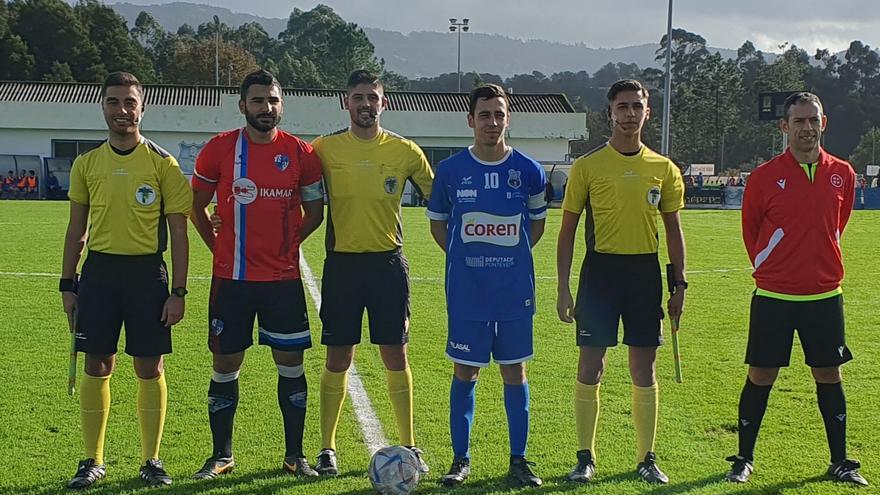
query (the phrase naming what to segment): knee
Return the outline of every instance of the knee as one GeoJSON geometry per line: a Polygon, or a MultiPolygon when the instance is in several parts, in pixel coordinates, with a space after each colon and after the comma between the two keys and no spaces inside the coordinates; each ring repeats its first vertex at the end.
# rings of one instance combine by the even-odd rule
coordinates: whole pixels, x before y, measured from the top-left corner
{"type": "Polygon", "coordinates": [[[408,365],[406,350],[405,346],[393,346],[381,346],[381,355],[386,369],[390,371],[401,371],[406,369],[408,365]]]}
{"type": "Polygon", "coordinates": [[[473,382],[477,381],[480,373],[480,368],[472,366],[462,365],[456,363],[454,369],[454,374],[457,379],[463,382],[473,382]]]}
{"type": "Polygon", "coordinates": [[[113,371],[115,362],[114,355],[98,355],[86,354],[84,369],[87,375],[95,377],[102,377],[109,376],[113,371]]]}
{"type": "Polygon", "coordinates": [[[335,373],[339,373],[347,371],[350,367],[353,359],[352,351],[347,351],[344,349],[334,349],[328,346],[327,351],[325,366],[328,371],[335,373]]]}
{"type": "Polygon", "coordinates": [[[827,368],[812,368],[811,370],[814,378],[817,383],[828,384],[835,384],[842,381],[842,377],[839,367],[831,367],[827,368]]]}
{"type": "Polygon", "coordinates": [[[213,361],[213,369],[215,372],[225,374],[237,372],[239,371],[243,360],[243,353],[238,354],[230,354],[226,355],[222,354],[214,354],[213,361]]]}
{"type": "Polygon", "coordinates": [[[500,368],[503,382],[508,385],[520,385],[526,382],[526,371],[523,363],[511,365],[501,365],[500,368]]]}
{"type": "Polygon", "coordinates": [[[143,379],[153,379],[159,377],[163,372],[163,361],[160,355],[158,358],[134,358],[134,364],[135,372],[138,378],[143,379]]]}
{"type": "Polygon", "coordinates": [[[288,352],[273,350],[273,358],[276,365],[288,367],[294,367],[301,366],[304,361],[302,351],[296,351],[288,352]]]}
{"type": "Polygon", "coordinates": [[[773,385],[778,375],[779,368],[766,368],[750,367],[748,374],[749,379],[754,385],[763,386],[769,386],[773,385]]]}
{"type": "Polygon", "coordinates": [[[592,385],[598,384],[601,380],[603,376],[605,367],[603,359],[598,361],[582,361],[579,366],[578,371],[578,381],[583,384],[592,385]]]}

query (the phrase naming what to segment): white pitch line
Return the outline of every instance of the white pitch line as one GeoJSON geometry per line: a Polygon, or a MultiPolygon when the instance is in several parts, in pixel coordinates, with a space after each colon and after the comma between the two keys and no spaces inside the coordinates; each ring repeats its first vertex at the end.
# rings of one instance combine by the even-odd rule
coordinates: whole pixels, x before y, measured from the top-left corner
{"type": "MultiPolygon", "coordinates": [[[[349,369],[348,391],[354,407],[357,420],[360,426],[370,454],[390,444],[383,433],[382,427],[353,362],[349,369]]],[[[320,292],[313,274],[305,258],[304,253],[300,250],[300,264],[302,279],[309,292],[317,310],[320,311],[322,301],[320,292]]]]}

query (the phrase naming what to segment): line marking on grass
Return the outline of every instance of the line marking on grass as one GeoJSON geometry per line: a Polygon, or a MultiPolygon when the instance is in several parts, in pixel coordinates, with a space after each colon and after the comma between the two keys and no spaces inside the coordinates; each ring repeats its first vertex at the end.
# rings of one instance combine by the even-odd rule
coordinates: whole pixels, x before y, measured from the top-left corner
{"type": "MultiPolygon", "coordinates": [[[[348,391],[354,407],[357,420],[359,424],[370,454],[390,444],[383,432],[381,424],[364,387],[363,383],[354,363],[352,363],[349,372],[348,391]]],[[[317,310],[320,311],[322,301],[321,294],[314,276],[305,258],[304,253],[300,250],[300,259],[301,277],[309,292],[317,310]]]]}

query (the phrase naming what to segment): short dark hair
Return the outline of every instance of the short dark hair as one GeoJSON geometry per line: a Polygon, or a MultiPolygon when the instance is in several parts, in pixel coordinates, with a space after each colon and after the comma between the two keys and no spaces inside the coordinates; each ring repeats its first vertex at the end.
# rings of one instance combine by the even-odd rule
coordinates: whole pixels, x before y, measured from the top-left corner
{"type": "Polygon", "coordinates": [[[365,69],[359,69],[350,74],[346,87],[349,91],[355,87],[362,84],[374,85],[384,89],[384,84],[378,75],[365,69]]]}
{"type": "Polygon", "coordinates": [[[468,113],[473,116],[478,101],[495,98],[502,98],[507,104],[509,112],[510,105],[508,95],[502,87],[496,84],[487,83],[489,84],[483,84],[472,89],[469,95],[468,108],[468,113]]]}
{"type": "Polygon", "coordinates": [[[100,96],[103,101],[107,88],[113,86],[135,87],[140,95],[143,104],[144,94],[143,87],[139,80],[131,73],[119,71],[120,72],[114,72],[109,74],[103,83],[100,96]]]}
{"type": "Polygon", "coordinates": [[[787,120],[789,116],[789,111],[792,106],[802,103],[815,103],[819,105],[820,112],[824,114],[824,109],[821,101],[818,96],[813,93],[805,91],[801,91],[792,94],[787,97],[784,103],[784,118],[787,120]]]}
{"type": "Polygon", "coordinates": [[[271,73],[263,69],[259,69],[246,75],[240,86],[240,98],[243,102],[246,98],[247,92],[251,86],[256,85],[274,86],[281,90],[281,85],[277,78],[271,73]]]}
{"type": "Polygon", "coordinates": [[[29,170],[29,172],[31,175],[35,175],[35,170],[29,170]]]}
{"type": "Polygon", "coordinates": [[[610,87],[607,93],[607,99],[609,103],[613,101],[619,93],[626,91],[641,91],[644,98],[649,98],[649,91],[640,81],[633,79],[624,79],[616,82],[610,87]]]}

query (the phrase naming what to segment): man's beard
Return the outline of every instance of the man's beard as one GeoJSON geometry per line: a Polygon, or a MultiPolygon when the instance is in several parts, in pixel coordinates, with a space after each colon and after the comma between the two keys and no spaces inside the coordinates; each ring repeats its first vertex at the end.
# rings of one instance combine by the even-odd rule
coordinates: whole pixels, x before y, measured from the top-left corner
{"type": "Polygon", "coordinates": [[[266,113],[254,115],[255,114],[246,113],[245,117],[248,124],[255,129],[260,132],[268,132],[275,128],[281,120],[279,115],[275,116],[271,124],[266,124],[260,121],[259,118],[265,116],[271,117],[271,114],[266,113]]]}

